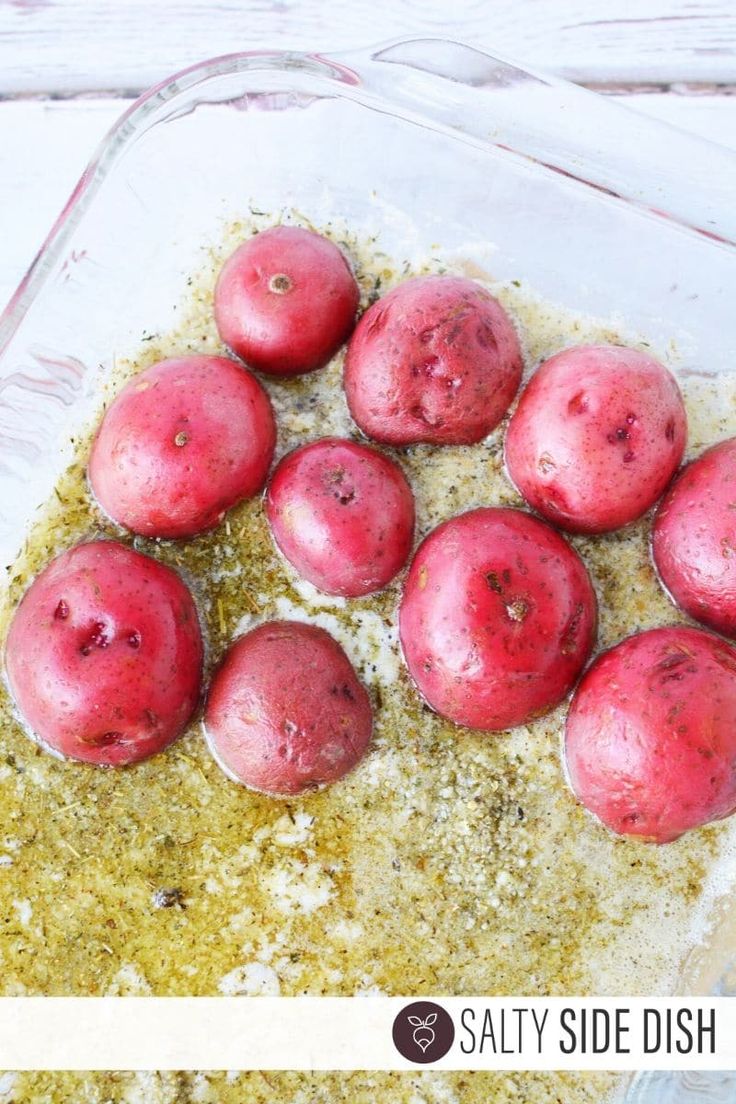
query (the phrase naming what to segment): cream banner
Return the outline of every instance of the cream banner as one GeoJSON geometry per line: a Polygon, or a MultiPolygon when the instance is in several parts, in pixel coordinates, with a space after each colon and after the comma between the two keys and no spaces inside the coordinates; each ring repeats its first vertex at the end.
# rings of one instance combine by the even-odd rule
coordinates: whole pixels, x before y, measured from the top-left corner
{"type": "Polygon", "coordinates": [[[736,1002],[729,999],[571,998],[299,998],[0,998],[0,1070],[395,1070],[424,1067],[458,1070],[736,1070],[736,1002]]]}

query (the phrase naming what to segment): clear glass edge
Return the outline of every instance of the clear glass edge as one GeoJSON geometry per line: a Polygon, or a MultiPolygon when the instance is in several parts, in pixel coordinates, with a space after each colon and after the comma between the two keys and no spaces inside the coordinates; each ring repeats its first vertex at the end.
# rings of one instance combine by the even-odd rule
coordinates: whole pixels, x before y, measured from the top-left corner
{"type": "MultiPolygon", "coordinates": [[[[442,63],[442,52],[451,49],[466,62],[479,60],[503,73],[509,83],[515,78],[531,86],[558,90],[569,104],[589,110],[592,104],[623,131],[636,121],[636,129],[688,148],[690,165],[699,150],[706,161],[716,158],[727,182],[736,181],[736,153],[626,108],[572,83],[542,73],[473,46],[440,37],[400,37],[360,50],[329,54],[255,50],[233,53],[209,59],[177,72],[142,94],[120,117],[101,142],[0,317],[0,359],[77,226],[126,144],[145,126],[150,116],[182,92],[216,77],[243,71],[302,72],[334,86],[335,93],[375,107],[378,103],[390,113],[495,149],[499,145],[548,169],[566,174],[590,189],[607,192],[626,204],[645,207],[650,217],[674,223],[736,250],[736,233],[730,238],[728,224],[722,230],[713,219],[699,219],[661,205],[653,207],[653,197],[628,195],[607,186],[616,181],[606,178],[601,149],[564,150],[557,159],[541,156],[534,140],[526,133],[509,149],[507,133],[502,141],[482,137],[485,128],[473,119],[473,105],[461,100],[446,110],[434,103],[404,96],[401,79],[418,68],[428,77],[462,86],[470,83],[462,71],[442,63]],[[389,79],[376,80],[376,73],[388,62],[391,66],[389,79]],[[419,50],[422,64],[408,63],[405,56],[419,50]]],[[[730,204],[722,204],[723,216],[729,218],[730,204]]],[[[545,136],[555,139],[554,131],[545,136]]]]}

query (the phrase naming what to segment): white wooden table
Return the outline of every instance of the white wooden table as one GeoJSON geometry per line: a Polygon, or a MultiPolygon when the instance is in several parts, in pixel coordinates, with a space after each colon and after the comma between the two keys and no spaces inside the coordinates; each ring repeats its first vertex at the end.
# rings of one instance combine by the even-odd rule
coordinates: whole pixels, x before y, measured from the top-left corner
{"type": "Polygon", "coordinates": [[[457,38],[625,99],[629,105],[736,149],[736,0],[289,0],[4,0],[0,0],[0,308],[10,295],[66,199],[94,147],[134,95],[178,69],[210,56],[239,50],[272,47],[324,52],[364,45],[400,35],[432,35],[457,38]]]}

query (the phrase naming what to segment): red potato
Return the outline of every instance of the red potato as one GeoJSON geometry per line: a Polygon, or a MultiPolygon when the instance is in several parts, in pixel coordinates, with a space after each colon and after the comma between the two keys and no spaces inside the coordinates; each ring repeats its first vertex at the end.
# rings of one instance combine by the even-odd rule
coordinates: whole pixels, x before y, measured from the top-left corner
{"type": "Polygon", "coordinates": [[[567,771],[573,791],[582,804],[614,832],[658,843],[670,842],[688,830],[730,815],[736,808],[736,649],[720,639],[696,628],[674,626],[643,632],[628,638],[598,658],[580,682],[567,718],[565,749],[567,771]]]}
{"type": "Polygon", "coordinates": [[[369,594],[386,586],[407,561],[411,549],[415,518],[413,493],[399,465],[371,448],[343,439],[325,438],[292,451],[277,465],[266,494],[266,511],[274,539],[286,558],[302,576],[325,593],[353,597],[369,594]]]}
{"type": "Polygon", "coordinates": [[[184,730],[199,700],[204,650],[197,613],[190,591],[173,570],[116,542],[96,541],[80,545],[58,556],[35,580],[20,603],[12,622],[5,647],[5,664],[11,692],[24,719],[43,744],[60,755],[99,765],[120,766],[144,759],[162,750],[184,730]]]}
{"type": "Polygon", "coordinates": [[[131,380],[108,409],[93,444],[88,468],[90,483],[100,505],[111,518],[131,531],[148,537],[185,538],[218,525],[229,508],[262,490],[274,452],[276,431],[270,400],[255,377],[226,357],[188,356],[158,362],[131,380]]]}
{"type": "Polygon", "coordinates": [[[359,288],[348,262],[338,247],[317,233],[291,226],[278,226],[257,234],[239,247],[223,266],[216,285],[214,304],[216,322],[222,340],[252,368],[277,376],[294,376],[320,368],[330,360],[353,330],[359,302],[359,288]]]}
{"type": "Polygon", "coordinates": [[[660,497],[681,462],[687,434],[686,414],[678,386],[670,372],[654,359],[637,350],[615,346],[588,346],[569,348],[543,363],[529,382],[510,421],[505,447],[507,473],[528,504],[554,524],[571,532],[600,533],[616,529],[640,517],[660,497]]]}
{"type": "Polygon", "coordinates": [[[421,442],[445,445],[477,443],[494,429],[508,409],[521,381],[522,359],[515,328],[501,305],[480,285],[469,278],[434,276],[408,279],[371,306],[362,317],[349,344],[344,373],[344,384],[351,416],[367,436],[389,445],[408,445],[421,442]]]}
{"type": "Polygon", "coordinates": [[[522,724],[549,711],[569,693],[592,650],[596,629],[596,599],[588,573],[577,553],[551,527],[519,510],[486,508],[473,510],[441,524],[423,542],[414,558],[404,589],[399,616],[400,638],[408,668],[422,696],[436,712],[460,725],[493,732],[522,724]]]}
{"type": "Polygon", "coordinates": [[[343,777],[362,758],[372,735],[372,709],[367,695],[342,648],[326,631],[315,626],[291,621],[274,621],[260,625],[239,639],[230,649],[212,682],[205,713],[205,732],[215,760],[229,776],[251,788],[277,796],[297,794],[343,777]]]}
{"type": "Polygon", "coordinates": [[[677,605],[692,617],[727,636],[736,637],[736,437],[712,447],[685,468],[663,498],[655,517],[652,534],[653,559],[662,582],[677,605]]]}

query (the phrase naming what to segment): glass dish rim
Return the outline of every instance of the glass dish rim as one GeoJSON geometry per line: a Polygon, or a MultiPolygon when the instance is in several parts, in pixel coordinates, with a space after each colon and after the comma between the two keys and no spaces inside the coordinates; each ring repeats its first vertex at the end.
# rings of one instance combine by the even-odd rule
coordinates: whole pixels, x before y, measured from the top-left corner
{"type": "Polygon", "coordinates": [[[334,86],[334,93],[368,108],[381,104],[384,111],[408,122],[420,122],[434,130],[469,140],[490,150],[501,147],[543,167],[561,172],[591,189],[607,192],[624,203],[645,208],[651,217],[676,224],[736,251],[736,236],[707,230],[702,218],[690,221],[666,206],[660,190],[657,208],[605,186],[605,151],[590,149],[588,161],[566,150],[558,164],[543,161],[532,148],[525,149],[523,141],[510,150],[508,144],[458,124],[456,116],[447,121],[435,104],[422,100],[409,111],[400,94],[393,97],[382,82],[372,81],[371,66],[388,60],[395,69],[422,69],[431,75],[464,85],[463,73],[407,64],[405,54],[419,48],[439,63],[441,51],[456,50],[467,60],[480,58],[496,67],[507,78],[558,91],[568,103],[604,110],[608,119],[614,118],[623,129],[643,126],[646,134],[716,158],[736,175],[736,152],[634,110],[586,88],[483,49],[444,36],[409,36],[389,39],[367,47],[335,53],[259,49],[222,54],[182,68],[146,90],[129,105],[103,137],[0,316],[0,361],[63,252],[64,248],[123,151],[145,127],[149,117],[180,94],[216,78],[244,72],[301,73],[334,86]]]}

